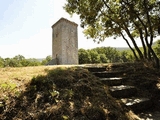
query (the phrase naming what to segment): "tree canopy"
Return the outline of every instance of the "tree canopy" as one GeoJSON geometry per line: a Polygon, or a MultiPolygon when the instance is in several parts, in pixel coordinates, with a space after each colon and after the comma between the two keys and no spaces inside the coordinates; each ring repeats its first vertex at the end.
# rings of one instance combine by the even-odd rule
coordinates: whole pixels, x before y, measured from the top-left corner
{"type": "Polygon", "coordinates": [[[67,0],[67,2],[64,7],[65,10],[71,15],[75,13],[79,15],[81,21],[81,25],[85,30],[84,29],[84,34],[89,38],[93,38],[95,42],[96,41],[99,42],[104,41],[107,37],[111,37],[112,36],[116,38],[121,36],[127,43],[134,55],[137,60],[145,60],[154,61],[158,67],[159,65],[159,60],[156,54],[152,48],[153,41],[158,34],[158,27],[160,24],[160,19],[158,15],[159,13],[159,8],[158,3],[154,0],[67,0]],[[143,48],[142,52],[138,46],[136,42],[136,40],[140,40],[142,44],[143,48]],[[131,43],[132,43],[134,47],[132,47],[131,43]]]}
{"type": "Polygon", "coordinates": [[[130,62],[134,61],[133,55],[131,51],[129,49],[125,51],[124,50],[120,51],[115,48],[109,47],[99,47],[95,48],[86,50],[81,48],[81,50],[80,48],[78,52],[79,58],[79,64],[87,64],[102,63],[108,63],[123,62],[130,62]]]}
{"type": "Polygon", "coordinates": [[[0,57],[0,68],[7,67],[21,67],[32,66],[36,66],[45,65],[51,60],[52,60],[51,56],[50,55],[45,58],[46,59],[41,59],[31,58],[27,59],[23,56],[21,55],[16,55],[15,57],[11,58],[4,58],[0,57]]]}

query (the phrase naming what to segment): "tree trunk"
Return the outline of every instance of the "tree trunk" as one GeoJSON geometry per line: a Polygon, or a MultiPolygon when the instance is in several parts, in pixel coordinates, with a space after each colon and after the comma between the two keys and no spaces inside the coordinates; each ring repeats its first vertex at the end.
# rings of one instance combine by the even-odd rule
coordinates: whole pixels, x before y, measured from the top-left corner
{"type": "Polygon", "coordinates": [[[156,66],[156,68],[159,68],[160,67],[159,60],[159,59],[152,48],[150,44],[148,47],[148,48],[150,52],[151,53],[152,53],[154,60],[154,62],[156,66]]]}
{"type": "Polygon", "coordinates": [[[148,49],[148,60],[151,60],[152,58],[151,52],[149,48],[148,49]]]}
{"type": "Polygon", "coordinates": [[[136,53],[129,43],[127,39],[126,39],[122,33],[121,34],[123,38],[126,42],[129,47],[133,53],[136,60],[138,61],[138,55],[137,57],[136,53]]]}
{"type": "Polygon", "coordinates": [[[135,41],[129,32],[127,32],[127,33],[131,40],[136,50],[137,51],[140,58],[142,61],[144,59],[143,55],[136,43],[135,41]]]}
{"type": "Polygon", "coordinates": [[[147,52],[146,47],[142,34],[143,34],[141,29],[139,29],[141,42],[143,47],[143,50],[144,54],[143,52],[145,59],[147,59],[147,52]]]}

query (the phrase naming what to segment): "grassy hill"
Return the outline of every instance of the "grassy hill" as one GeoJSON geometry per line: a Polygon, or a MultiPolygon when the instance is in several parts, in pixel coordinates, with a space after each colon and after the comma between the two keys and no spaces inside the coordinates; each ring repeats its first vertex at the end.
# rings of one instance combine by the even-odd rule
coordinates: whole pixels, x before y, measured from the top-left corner
{"type": "MultiPolygon", "coordinates": [[[[108,88],[105,84],[105,86],[94,76],[86,69],[82,69],[81,65],[77,67],[75,66],[40,66],[38,67],[33,67],[11,68],[1,68],[0,71],[0,119],[6,120],[15,119],[33,119],[64,120],[107,120],[119,119],[126,120],[133,120],[134,116],[132,112],[127,110],[123,105],[115,100],[115,98],[112,98],[108,91],[108,88]]],[[[144,73],[141,72],[139,75],[143,76],[144,73]]],[[[126,66],[127,68],[130,66],[126,66]]]]}

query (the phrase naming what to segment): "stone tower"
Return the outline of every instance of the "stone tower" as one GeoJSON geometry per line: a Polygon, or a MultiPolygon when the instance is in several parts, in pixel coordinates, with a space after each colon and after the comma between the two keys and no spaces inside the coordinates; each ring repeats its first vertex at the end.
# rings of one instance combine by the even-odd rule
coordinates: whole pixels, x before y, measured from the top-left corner
{"type": "Polygon", "coordinates": [[[59,65],[66,64],[78,64],[78,41],[77,24],[68,20],[64,18],[62,18],[56,22],[52,27],[52,60],[52,64],[61,64],[59,65]]]}

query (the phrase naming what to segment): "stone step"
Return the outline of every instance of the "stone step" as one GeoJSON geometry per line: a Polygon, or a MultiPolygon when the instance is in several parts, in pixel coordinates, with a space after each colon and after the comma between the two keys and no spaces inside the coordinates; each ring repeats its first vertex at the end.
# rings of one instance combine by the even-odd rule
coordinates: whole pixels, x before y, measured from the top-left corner
{"type": "Polygon", "coordinates": [[[89,70],[87,71],[94,72],[101,72],[106,71],[106,67],[85,67],[89,70]]]}
{"type": "Polygon", "coordinates": [[[142,119],[140,120],[160,120],[160,111],[153,111],[149,112],[143,112],[137,115],[142,119]]]}
{"type": "Polygon", "coordinates": [[[114,77],[112,78],[100,78],[100,79],[103,84],[107,84],[109,86],[115,86],[123,84],[122,83],[123,78],[119,77],[114,77]]]}
{"type": "Polygon", "coordinates": [[[141,112],[139,111],[144,111],[150,108],[151,108],[152,104],[152,101],[148,98],[137,98],[133,97],[131,98],[125,98],[121,99],[122,102],[133,111],[136,113],[141,112]]]}
{"type": "Polygon", "coordinates": [[[133,86],[123,85],[119,85],[121,86],[113,86],[109,88],[110,93],[113,97],[118,98],[127,98],[132,96],[136,94],[137,93],[137,89],[133,86]]]}
{"type": "Polygon", "coordinates": [[[123,72],[117,71],[105,71],[103,72],[93,72],[94,75],[101,78],[105,78],[116,77],[123,76],[123,72]]]}

